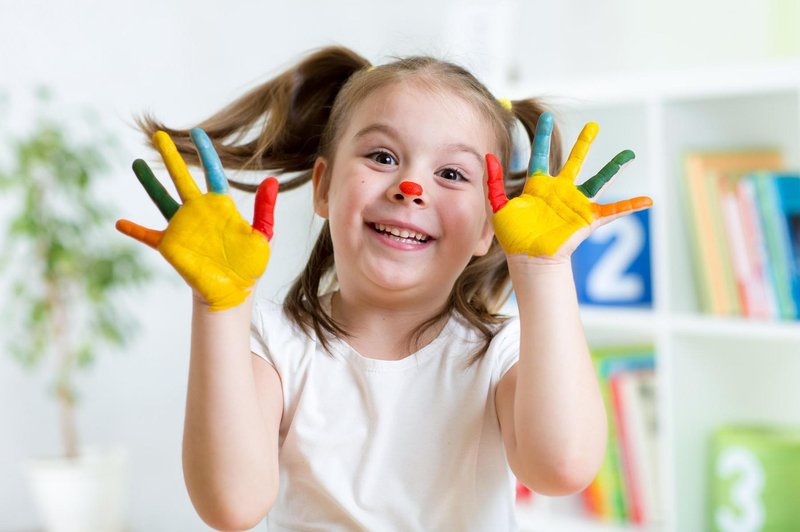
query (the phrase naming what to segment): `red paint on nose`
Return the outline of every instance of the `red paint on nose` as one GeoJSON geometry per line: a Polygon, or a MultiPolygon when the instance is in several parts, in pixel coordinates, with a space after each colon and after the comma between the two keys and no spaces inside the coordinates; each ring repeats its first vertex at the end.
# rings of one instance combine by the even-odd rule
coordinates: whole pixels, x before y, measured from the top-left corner
{"type": "Polygon", "coordinates": [[[399,187],[401,191],[405,194],[410,195],[420,196],[422,193],[422,187],[418,184],[413,182],[405,181],[400,183],[399,187]]]}

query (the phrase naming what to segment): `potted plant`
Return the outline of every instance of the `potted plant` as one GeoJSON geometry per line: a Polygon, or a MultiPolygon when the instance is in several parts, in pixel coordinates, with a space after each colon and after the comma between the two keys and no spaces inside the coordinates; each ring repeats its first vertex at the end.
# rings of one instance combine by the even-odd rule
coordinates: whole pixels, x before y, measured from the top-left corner
{"type": "MultiPolygon", "coordinates": [[[[48,368],[51,393],[59,410],[61,451],[58,457],[32,460],[29,465],[32,488],[48,530],[122,530],[122,480],[113,476],[123,470],[124,455],[88,452],[80,446],[75,415],[78,397],[77,373],[90,367],[99,353],[126,345],[135,324],[115,304],[120,291],[141,283],[150,276],[136,249],[113,233],[113,216],[105,201],[97,196],[96,183],[108,174],[111,137],[102,131],[93,136],[103,141],[76,140],[74,128],[88,125],[90,130],[98,131],[89,121],[72,122],[69,128],[40,111],[40,117],[27,133],[1,142],[8,155],[0,165],[0,191],[3,201],[11,204],[12,212],[1,215],[0,222],[6,224],[0,256],[0,269],[11,293],[4,303],[14,333],[5,335],[4,349],[26,369],[48,368]],[[77,515],[82,507],[88,515],[77,515]]],[[[47,94],[40,97],[40,107],[47,104],[47,94]]]]}

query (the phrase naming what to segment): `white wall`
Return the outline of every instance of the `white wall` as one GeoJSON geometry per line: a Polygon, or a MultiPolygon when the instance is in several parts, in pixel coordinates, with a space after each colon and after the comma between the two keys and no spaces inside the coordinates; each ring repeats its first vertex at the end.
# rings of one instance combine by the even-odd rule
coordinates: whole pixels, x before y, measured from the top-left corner
{"type": "MultiPolygon", "coordinates": [[[[225,3],[200,0],[119,2],[78,0],[68,3],[0,0],[0,89],[11,98],[6,124],[0,124],[0,139],[29,123],[29,91],[40,82],[50,85],[66,110],[90,104],[122,142],[122,159],[104,191],[121,216],[152,227],[163,227],[163,221],[130,172],[129,164],[137,156],[155,160],[128,124],[133,113],[148,109],[169,124],[190,125],[312,47],[335,43],[348,45],[378,63],[390,54],[431,53],[485,65],[493,50],[511,49],[503,68],[523,77],[559,78],[726,63],[763,61],[780,52],[797,52],[774,27],[774,11],[788,3],[739,0],[735,10],[721,0],[534,2],[507,2],[511,14],[493,35],[506,43],[472,43],[458,33],[470,26],[453,14],[445,0],[406,0],[402,2],[377,2],[373,0],[275,2],[231,0],[225,3]]],[[[145,290],[119,302],[141,321],[141,333],[127,352],[105,355],[82,381],[81,434],[84,443],[124,443],[130,454],[130,522],[132,531],[206,530],[188,502],[180,466],[180,445],[187,372],[190,307],[189,291],[154,252],[143,250],[161,277],[145,290]]],[[[39,525],[19,464],[28,456],[57,453],[59,446],[55,409],[45,398],[43,378],[24,374],[7,356],[0,356],[0,531],[31,529],[39,525]]],[[[278,200],[273,258],[258,291],[267,297],[281,292],[303,263],[311,221],[308,189],[283,195],[278,200]]],[[[246,218],[250,217],[252,197],[236,196],[246,218]]]]}

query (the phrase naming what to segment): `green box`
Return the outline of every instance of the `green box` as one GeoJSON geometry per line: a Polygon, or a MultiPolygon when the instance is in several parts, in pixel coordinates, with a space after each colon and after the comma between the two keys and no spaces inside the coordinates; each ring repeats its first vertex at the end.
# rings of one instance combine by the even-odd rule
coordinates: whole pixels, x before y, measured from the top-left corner
{"type": "Polygon", "coordinates": [[[763,531],[779,532],[800,530],[800,427],[736,426],[726,426],[717,430],[712,437],[710,463],[710,530],[725,532],[763,531]]]}

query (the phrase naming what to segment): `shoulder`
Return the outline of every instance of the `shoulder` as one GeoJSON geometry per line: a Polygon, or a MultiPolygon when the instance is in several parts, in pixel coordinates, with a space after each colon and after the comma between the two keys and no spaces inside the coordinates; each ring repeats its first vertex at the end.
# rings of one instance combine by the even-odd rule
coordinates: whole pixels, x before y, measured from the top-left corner
{"type": "MultiPolygon", "coordinates": [[[[487,349],[482,359],[482,364],[496,369],[498,376],[502,376],[518,359],[519,352],[520,325],[518,316],[510,316],[501,323],[491,325],[492,336],[487,349]]],[[[471,354],[485,345],[486,339],[479,329],[459,314],[455,312],[453,321],[454,325],[451,330],[451,341],[455,339],[465,345],[471,354]]]]}
{"type": "Polygon", "coordinates": [[[253,311],[251,319],[251,350],[274,365],[280,365],[280,358],[290,356],[299,352],[304,352],[309,339],[301,329],[287,315],[282,304],[266,298],[257,298],[254,303],[253,311]]]}
{"type": "Polygon", "coordinates": [[[490,343],[486,355],[493,363],[496,370],[496,378],[500,380],[519,359],[520,333],[520,324],[518,316],[510,316],[501,324],[496,328],[494,336],[490,343]]]}

